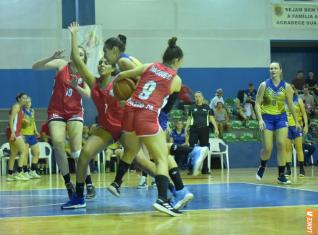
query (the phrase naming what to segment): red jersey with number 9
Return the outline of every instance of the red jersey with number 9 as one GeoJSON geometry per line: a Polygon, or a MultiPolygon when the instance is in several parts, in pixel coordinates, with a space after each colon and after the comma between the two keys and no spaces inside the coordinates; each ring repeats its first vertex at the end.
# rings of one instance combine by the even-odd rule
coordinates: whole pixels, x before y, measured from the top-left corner
{"type": "Polygon", "coordinates": [[[131,107],[145,109],[150,111],[157,112],[166,104],[168,96],[170,95],[170,88],[173,77],[176,75],[176,71],[173,69],[161,63],[155,63],[150,65],[142,75],[136,89],[129,100],[126,102],[126,106],[131,107]]]}
{"type": "MultiPolygon", "coordinates": [[[[68,64],[57,73],[51,98],[48,109],[48,113],[54,113],[60,115],[68,115],[83,113],[82,100],[81,96],[78,91],[73,88],[71,84],[72,80],[71,72],[68,64]]],[[[77,72],[75,75],[78,81],[79,86],[83,87],[83,81],[77,72]]]]}

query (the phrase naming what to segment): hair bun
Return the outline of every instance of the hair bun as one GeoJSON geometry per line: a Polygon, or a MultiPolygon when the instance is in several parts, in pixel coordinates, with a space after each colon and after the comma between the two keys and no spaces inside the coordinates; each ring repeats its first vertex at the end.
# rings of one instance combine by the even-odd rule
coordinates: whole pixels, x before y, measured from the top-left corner
{"type": "Polygon", "coordinates": [[[171,37],[173,38],[169,39],[168,44],[170,48],[173,47],[177,46],[176,45],[177,37],[171,37]]]}
{"type": "Polygon", "coordinates": [[[126,45],[127,37],[125,35],[119,34],[118,37],[121,42],[125,45],[126,45]]]}

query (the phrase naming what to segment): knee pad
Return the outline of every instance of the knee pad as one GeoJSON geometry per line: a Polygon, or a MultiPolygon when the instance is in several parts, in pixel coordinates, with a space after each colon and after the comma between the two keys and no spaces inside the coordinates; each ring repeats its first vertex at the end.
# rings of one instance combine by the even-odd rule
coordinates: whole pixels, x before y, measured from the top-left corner
{"type": "Polygon", "coordinates": [[[79,151],[71,152],[71,157],[74,159],[78,159],[80,155],[81,151],[82,150],[77,150],[79,151]]]}

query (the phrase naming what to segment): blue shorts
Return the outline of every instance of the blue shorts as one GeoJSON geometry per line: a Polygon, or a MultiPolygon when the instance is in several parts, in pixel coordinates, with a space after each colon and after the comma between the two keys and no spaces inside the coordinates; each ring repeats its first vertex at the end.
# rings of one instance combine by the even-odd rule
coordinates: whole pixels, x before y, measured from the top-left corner
{"type": "Polygon", "coordinates": [[[287,117],[286,113],[283,113],[278,115],[262,114],[262,117],[265,123],[265,129],[272,131],[273,131],[277,130],[281,128],[288,127],[288,124],[287,117]]]}
{"type": "Polygon", "coordinates": [[[289,126],[288,129],[288,138],[291,140],[293,140],[297,138],[302,136],[302,134],[303,136],[302,131],[298,131],[296,128],[296,126],[289,126]]]}
{"type": "Polygon", "coordinates": [[[163,131],[165,131],[167,129],[168,121],[168,113],[166,113],[162,111],[161,111],[158,118],[159,122],[160,125],[163,131]]]}
{"type": "Polygon", "coordinates": [[[30,145],[30,146],[34,145],[38,143],[37,139],[35,135],[24,135],[25,144],[26,143],[30,145]]]}

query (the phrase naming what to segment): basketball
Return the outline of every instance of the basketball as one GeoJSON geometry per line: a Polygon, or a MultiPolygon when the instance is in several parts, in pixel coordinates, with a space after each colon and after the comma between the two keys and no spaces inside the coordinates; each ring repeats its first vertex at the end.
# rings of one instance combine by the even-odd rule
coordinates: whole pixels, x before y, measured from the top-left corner
{"type": "Polygon", "coordinates": [[[122,100],[126,100],[130,98],[136,87],[136,84],[134,79],[130,78],[125,78],[125,79],[118,81],[114,82],[113,93],[114,91],[114,96],[115,96],[117,100],[121,101],[122,100]]]}

